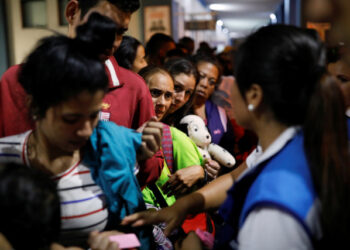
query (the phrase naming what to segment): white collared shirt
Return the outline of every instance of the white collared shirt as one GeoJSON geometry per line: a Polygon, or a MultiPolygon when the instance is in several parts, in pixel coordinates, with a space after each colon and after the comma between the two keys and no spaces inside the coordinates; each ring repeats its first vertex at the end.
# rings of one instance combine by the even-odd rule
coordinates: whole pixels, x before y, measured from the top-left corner
{"type": "MultiPolygon", "coordinates": [[[[259,207],[250,212],[238,234],[238,249],[251,250],[269,250],[292,249],[313,249],[312,243],[304,229],[298,221],[288,213],[273,207],[259,207]]],[[[259,146],[247,157],[246,161],[248,168],[240,177],[241,178],[249,172],[251,171],[262,162],[270,158],[280,151],[296,134],[299,131],[300,127],[289,127],[281,133],[267,149],[263,153],[261,146],[259,146]]],[[[319,227],[319,223],[315,219],[315,227],[319,227]]],[[[321,231],[318,231],[321,235],[321,231]]]]}
{"type": "Polygon", "coordinates": [[[264,151],[266,152],[263,152],[261,147],[259,144],[256,148],[251,154],[247,157],[246,162],[249,169],[253,168],[260,164],[262,162],[270,158],[281,150],[285,145],[288,142],[293,138],[300,129],[300,127],[290,127],[286,129],[268,146],[268,148],[264,151]]]}

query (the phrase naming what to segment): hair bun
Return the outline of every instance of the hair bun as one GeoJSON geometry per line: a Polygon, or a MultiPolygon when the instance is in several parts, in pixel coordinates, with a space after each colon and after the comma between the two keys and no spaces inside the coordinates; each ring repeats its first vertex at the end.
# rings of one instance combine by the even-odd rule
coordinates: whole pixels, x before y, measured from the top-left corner
{"type": "Polygon", "coordinates": [[[83,25],[78,26],[76,31],[77,35],[75,39],[78,44],[77,48],[85,49],[91,53],[99,54],[111,49],[113,45],[115,38],[117,28],[115,24],[111,19],[96,12],[90,13],[90,15],[86,23],[82,24],[83,25]]]}

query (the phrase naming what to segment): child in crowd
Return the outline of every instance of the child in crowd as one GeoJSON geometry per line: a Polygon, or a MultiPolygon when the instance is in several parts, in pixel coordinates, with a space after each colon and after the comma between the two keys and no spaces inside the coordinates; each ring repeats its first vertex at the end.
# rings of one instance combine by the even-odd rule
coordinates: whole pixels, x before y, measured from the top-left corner
{"type": "MultiPolygon", "coordinates": [[[[14,249],[40,249],[49,248],[51,244],[58,241],[61,223],[60,216],[60,202],[56,188],[56,183],[44,172],[36,169],[32,169],[15,163],[0,164],[0,197],[1,201],[0,206],[0,233],[3,234],[14,249]]],[[[3,249],[1,245],[0,249],[3,249]]]]}
{"type": "MultiPolygon", "coordinates": [[[[60,200],[57,191],[56,182],[46,173],[40,170],[13,163],[0,164],[0,198],[2,202],[0,204],[0,214],[1,218],[0,231],[0,249],[3,250],[36,250],[40,249],[61,250],[82,250],[81,248],[75,247],[64,247],[56,242],[59,240],[61,221],[60,214],[60,200]]],[[[91,233],[89,237],[89,244],[92,249],[97,250],[119,250],[117,242],[108,242],[108,237],[112,234],[116,234],[119,232],[109,232],[100,234],[96,232],[91,233]]]]}

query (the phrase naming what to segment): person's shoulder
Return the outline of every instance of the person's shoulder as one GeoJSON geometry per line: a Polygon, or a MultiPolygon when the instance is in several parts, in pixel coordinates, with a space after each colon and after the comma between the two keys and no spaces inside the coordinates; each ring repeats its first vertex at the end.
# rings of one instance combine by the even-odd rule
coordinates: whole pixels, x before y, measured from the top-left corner
{"type": "Polygon", "coordinates": [[[125,87],[130,89],[137,90],[137,94],[143,93],[148,91],[147,85],[142,77],[134,72],[128,69],[121,67],[115,59],[116,58],[112,57],[109,59],[116,71],[117,76],[120,82],[123,86],[125,89],[125,87]]]}
{"type": "Polygon", "coordinates": [[[187,134],[178,129],[176,127],[170,126],[170,130],[173,138],[183,138],[188,139],[186,138],[191,139],[186,135],[187,134]]]}
{"type": "Polygon", "coordinates": [[[27,136],[31,133],[31,130],[29,130],[23,133],[18,134],[4,137],[0,138],[0,146],[2,145],[6,145],[6,144],[10,145],[14,145],[18,143],[22,143],[26,140],[27,136]]]}
{"type": "Polygon", "coordinates": [[[23,88],[18,79],[18,76],[20,72],[21,66],[20,64],[19,64],[11,66],[7,71],[5,71],[0,80],[0,90],[1,88],[0,94],[1,96],[5,96],[9,97],[14,98],[19,102],[23,102],[22,101],[26,95],[26,93],[23,88]]]}
{"type": "Polygon", "coordinates": [[[23,153],[25,149],[25,145],[29,135],[32,131],[30,130],[23,133],[6,137],[0,138],[0,162],[15,162],[22,163],[23,153]]]}
{"type": "Polygon", "coordinates": [[[195,148],[197,147],[191,138],[189,138],[187,134],[180,130],[172,126],[170,126],[170,128],[172,139],[173,142],[177,142],[174,144],[178,144],[181,145],[182,149],[190,150],[188,149],[191,148],[195,146],[195,148]]]}
{"type": "Polygon", "coordinates": [[[141,76],[134,72],[128,69],[124,68],[120,66],[119,67],[120,76],[117,76],[121,78],[122,82],[126,82],[128,84],[132,84],[132,83],[140,85],[138,84],[142,83],[143,85],[147,85],[146,84],[144,80],[141,76]]]}
{"type": "Polygon", "coordinates": [[[16,65],[14,65],[7,69],[4,73],[1,78],[1,82],[6,81],[6,82],[12,80],[16,80],[16,82],[18,78],[18,74],[20,70],[20,66],[22,65],[18,64],[16,65]]]}

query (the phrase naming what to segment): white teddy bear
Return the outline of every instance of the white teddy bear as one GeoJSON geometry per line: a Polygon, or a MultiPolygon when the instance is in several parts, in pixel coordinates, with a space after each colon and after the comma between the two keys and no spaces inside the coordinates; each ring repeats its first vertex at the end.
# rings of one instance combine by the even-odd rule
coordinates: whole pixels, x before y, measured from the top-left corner
{"type": "Polygon", "coordinates": [[[210,159],[212,158],[218,162],[222,165],[230,168],[234,166],[236,162],[234,157],[226,150],[220,146],[211,142],[211,136],[202,118],[196,115],[187,115],[181,119],[180,124],[187,125],[187,134],[194,142],[197,146],[204,159],[210,159]]]}

